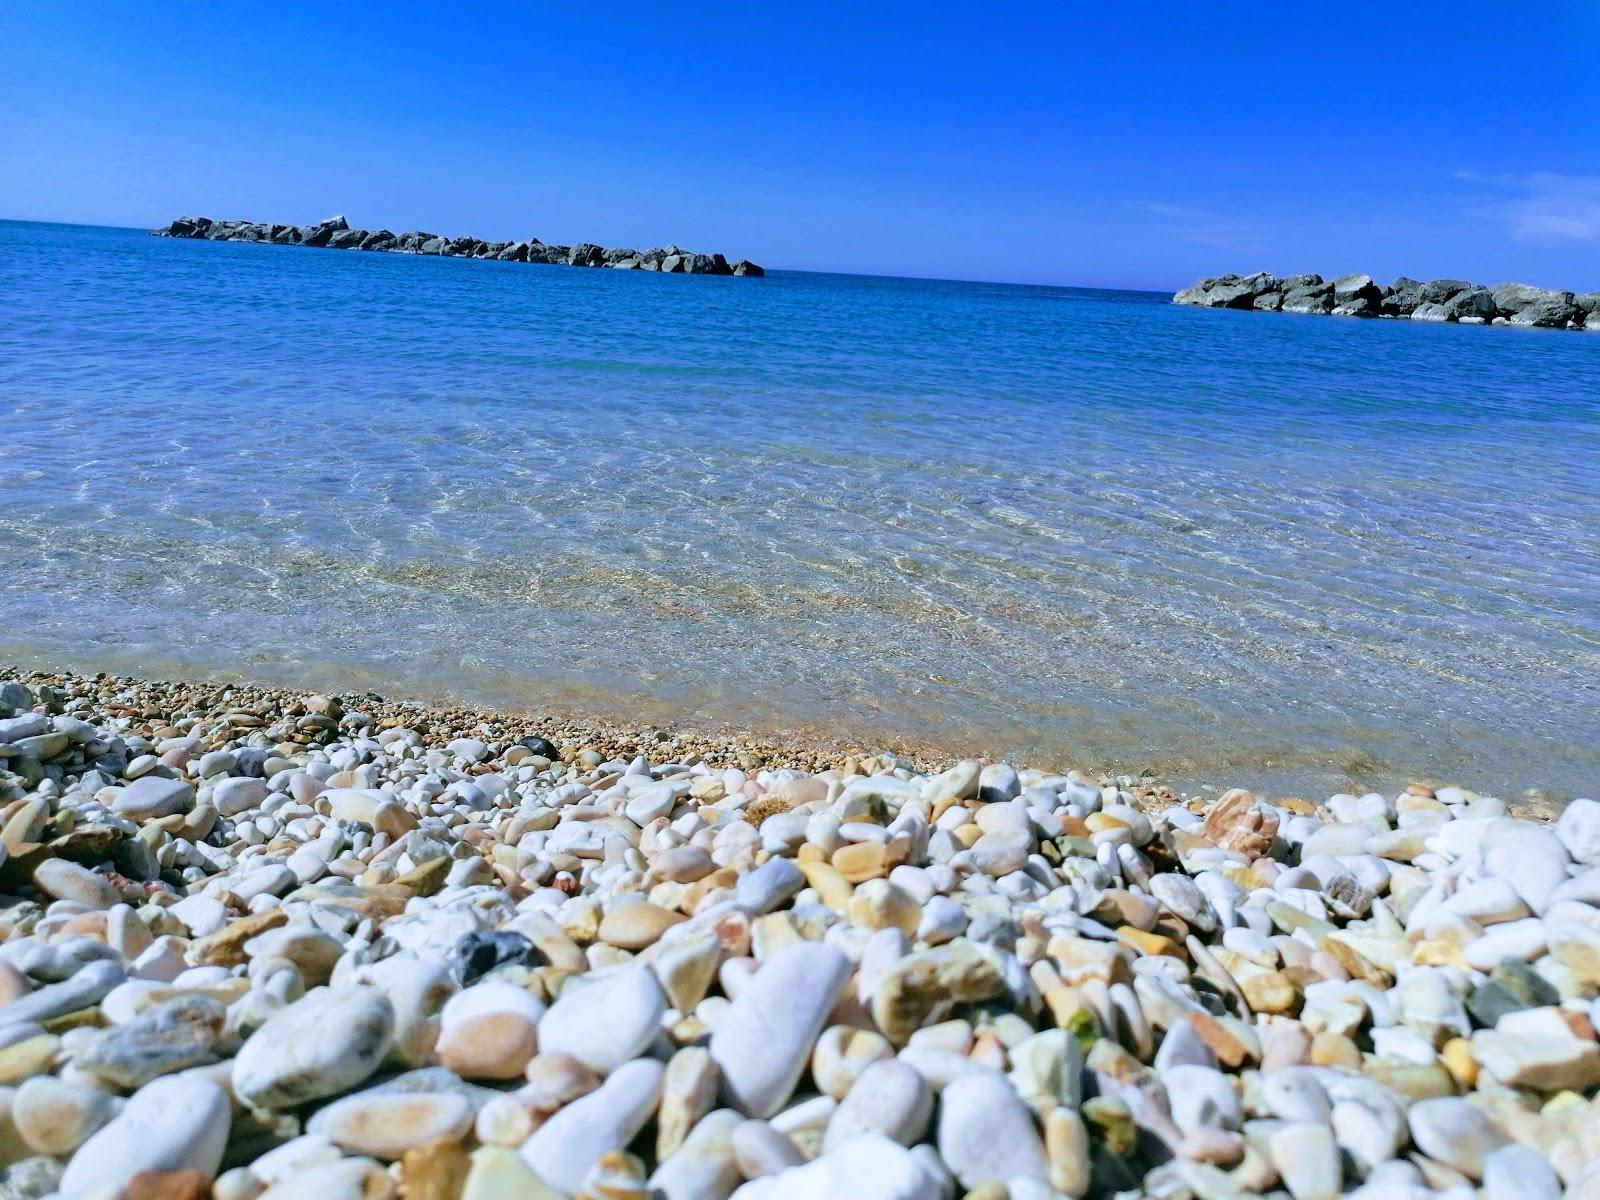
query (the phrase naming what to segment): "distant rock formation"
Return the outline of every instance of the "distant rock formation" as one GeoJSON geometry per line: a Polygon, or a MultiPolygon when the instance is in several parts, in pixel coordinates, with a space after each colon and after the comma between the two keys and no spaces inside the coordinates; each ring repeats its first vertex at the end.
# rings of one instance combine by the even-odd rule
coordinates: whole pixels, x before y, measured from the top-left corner
{"type": "Polygon", "coordinates": [[[722,254],[702,255],[671,246],[641,251],[621,248],[605,249],[588,241],[571,246],[545,244],[536,238],[512,242],[488,242],[468,236],[451,238],[420,231],[395,234],[387,230],[370,231],[351,228],[342,215],[304,226],[180,216],[166,227],[152,231],[154,236],[207,240],[255,242],[316,247],[466,257],[509,261],[711,275],[764,276],[764,269],[744,258],[730,264],[722,254]]]}
{"type": "Polygon", "coordinates": [[[1600,331],[1600,291],[1578,295],[1568,291],[1552,291],[1514,282],[1490,288],[1448,278],[1425,283],[1402,276],[1389,286],[1378,285],[1368,274],[1343,275],[1329,282],[1314,273],[1280,278],[1264,271],[1247,276],[1231,275],[1204,279],[1174,295],[1173,303],[1208,307],[1365,317],[1393,317],[1424,321],[1514,325],[1600,331]]]}

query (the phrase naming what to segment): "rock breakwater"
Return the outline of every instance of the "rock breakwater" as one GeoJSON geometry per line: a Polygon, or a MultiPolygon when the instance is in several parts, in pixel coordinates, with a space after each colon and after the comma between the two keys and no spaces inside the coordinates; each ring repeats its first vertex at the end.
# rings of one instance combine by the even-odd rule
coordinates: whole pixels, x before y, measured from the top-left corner
{"type": "Polygon", "coordinates": [[[721,254],[701,254],[670,246],[643,250],[608,248],[585,242],[570,246],[545,243],[534,237],[523,241],[487,241],[468,236],[448,237],[416,230],[399,234],[383,229],[369,231],[350,227],[342,215],[305,226],[181,216],[163,228],[152,231],[153,236],[205,240],[247,242],[488,259],[506,261],[712,275],[763,276],[764,269],[744,258],[731,263],[721,254]]]}
{"type": "Polygon", "coordinates": [[[0,672],[0,1196],[196,1200],[804,1200],[829,1193],[859,1200],[1239,1200],[1264,1195],[1302,1200],[1591,1200],[1600,1195],[1600,803],[1574,800],[1554,823],[1458,786],[1273,801],[1236,789],[1207,802],[1139,782],[965,760],[935,774],[883,753],[810,770],[714,760],[671,738],[629,751],[503,717],[387,704],[377,697],[0,672]]]}
{"type": "Polygon", "coordinates": [[[1230,275],[1203,279],[1173,295],[1173,303],[1205,307],[1362,317],[1389,317],[1435,322],[1449,322],[1600,331],[1600,292],[1577,294],[1510,282],[1490,287],[1448,278],[1424,282],[1404,277],[1382,286],[1367,274],[1344,275],[1329,281],[1314,273],[1279,277],[1263,271],[1246,276],[1230,275]]]}

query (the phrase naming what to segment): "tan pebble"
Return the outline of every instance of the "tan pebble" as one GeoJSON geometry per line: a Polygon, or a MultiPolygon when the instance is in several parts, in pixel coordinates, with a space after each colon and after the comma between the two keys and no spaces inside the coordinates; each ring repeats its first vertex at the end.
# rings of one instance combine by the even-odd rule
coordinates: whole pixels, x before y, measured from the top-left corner
{"type": "Polygon", "coordinates": [[[1479,1065],[1473,1055],[1470,1042],[1464,1037],[1454,1037],[1445,1042],[1439,1053],[1440,1059],[1462,1090],[1471,1090],[1476,1084],[1479,1072],[1479,1065]]]}
{"type": "Polygon", "coordinates": [[[468,1171],[463,1184],[460,1200],[564,1200],[562,1194],[545,1184],[514,1150],[496,1146],[484,1146],[472,1152],[468,1171]]]}
{"type": "Polygon", "coordinates": [[[692,1012],[707,993],[721,960],[721,945],[714,935],[708,933],[684,938],[669,945],[663,944],[657,949],[652,965],[672,1007],[683,1013],[692,1012]]]}
{"type": "Polygon", "coordinates": [[[193,1168],[174,1171],[146,1170],[133,1175],[123,1187],[117,1200],[210,1200],[213,1194],[211,1182],[207,1175],[193,1168]]]}
{"type": "Polygon", "coordinates": [[[604,1153],[590,1170],[574,1200],[649,1200],[649,1190],[646,1184],[647,1173],[643,1164],[637,1157],[624,1151],[615,1150],[604,1153]]]}
{"type": "Polygon", "coordinates": [[[838,1100],[843,1100],[862,1071],[872,1063],[894,1057],[894,1048],[880,1033],[837,1024],[825,1030],[816,1043],[811,1060],[812,1076],[820,1091],[838,1100]]]}
{"type": "Polygon", "coordinates": [[[435,1046],[440,1064],[469,1079],[513,1079],[522,1075],[536,1048],[536,1026],[522,1014],[510,1012],[489,1012],[460,1022],[442,1030],[435,1046]]]}
{"type": "Polygon", "coordinates": [[[455,1139],[441,1139],[411,1147],[404,1152],[400,1165],[400,1200],[459,1200],[463,1178],[469,1169],[470,1159],[465,1149],[455,1139]]]}
{"type": "Polygon", "coordinates": [[[1333,1032],[1323,1032],[1315,1035],[1310,1048],[1310,1061],[1313,1065],[1342,1067],[1359,1071],[1362,1066],[1362,1056],[1355,1044],[1348,1036],[1333,1032]]]}
{"type": "Polygon", "coordinates": [[[696,1123],[713,1108],[721,1080],[721,1073],[706,1047],[692,1046],[679,1050],[669,1061],[663,1076],[656,1147],[657,1161],[664,1161],[680,1147],[696,1123]]]}
{"type": "Polygon", "coordinates": [[[550,1113],[595,1090],[600,1084],[599,1075],[572,1055],[561,1052],[539,1053],[529,1061],[524,1074],[528,1084],[517,1096],[536,1112],[550,1113]]]}
{"type": "Polygon", "coordinates": [[[1048,1159],[1051,1186],[1072,1200],[1080,1200],[1089,1190],[1091,1157],[1088,1129],[1079,1111],[1065,1106],[1058,1106],[1049,1112],[1044,1122],[1045,1144],[1048,1159]]]}
{"type": "Polygon", "coordinates": [[[809,886],[817,891],[819,900],[828,907],[840,912],[847,910],[853,891],[852,885],[840,870],[829,863],[818,858],[808,860],[801,857],[797,863],[809,886]]]}
{"type": "Polygon", "coordinates": [[[886,879],[870,879],[856,888],[848,904],[848,916],[851,923],[862,928],[874,930],[896,928],[910,937],[914,936],[921,921],[921,907],[913,897],[902,888],[886,879]]]}
{"type": "Polygon", "coordinates": [[[45,1032],[0,1049],[0,1085],[18,1084],[34,1076],[46,1073],[53,1064],[60,1046],[60,1038],[45,1032]]]}
{"type": "Polygon", "coordinates": [[[1247,974],[1239,979],[1240,986],[1252,1010],[1258,1013],[1277,1014],[1288,1013],[1298,1002],[1298,994],[1289,979],[1280,972],[1269,971],[1255,974],[1247,974]]]}
{"type": "Polygon", "coordinates": [[[647,901],[629,901],[612,907],[600,922],[598,928],[599,939],[613,946],[631,950],[643,949],[655,943],[665,931],[685,919],[682,914],[670,911],[647,901]]]}
{"type": "Polygon", "coordinates": [[[33,991],[33,984],[27,976],[8,961],[0,960],[0,1006],[10,1003],[33,991]]]}
{"type": "Polygon", "coordinates": [[[441,1139],[457,1141],[472,1127],[474,1113],[471,1103],[462,1094],[442,1093],[392,1093],[358,1094],[336,1102],[319,1111],[311,1128],[348,1151],[389,1161],[400,1157],[412,1146],[441,1139]]]}
{"type": "Polygon", "coordinates": [[[12,1100],[11,1115],[17,1131],[34,1152],[59,1156],[71,1153],[116,1113],[116,1103],[110,1094],[93,1087],[69,1082],[47,1075],[38,1075],[21,1084],[12,1100]]]}
{"type": "Polygon", "coordinates": [[[886,875],[891,866],[886,845],[880,842],[870,841],[846,844],[832,855],[832,864],[851,884],[857,884],[886,875]]]}

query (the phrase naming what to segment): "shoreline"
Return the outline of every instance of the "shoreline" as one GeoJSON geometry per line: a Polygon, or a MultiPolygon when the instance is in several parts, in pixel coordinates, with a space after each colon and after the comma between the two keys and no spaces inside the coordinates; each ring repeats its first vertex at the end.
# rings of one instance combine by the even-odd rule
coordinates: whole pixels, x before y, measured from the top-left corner
{"type": "MultiPolygon", "coordinates": [[[[355,668],[311,672],[265,664],[215,670],[198,663],[142,656],[137,664],[111,656],[62,654],[0,645],[0,678],[106,678],[128,687],[152,686],[201,693],[230,688],[291,701],[314,693],[347,697],[378,695],[395,711],[424,712],[462,724],[480,721],[526,731],[554,729],[571,738],[590,738],[637,752],[666,741],[697,746],[723,764],[749,754],[768,756],[772,764],[824,769],[847,759],[887,752],[922,769],[940,769],[964,758],[1022,762],[1043,770],[1081,770],[1098,776],[1157,782],[1194,795],[1214,795],[1239,785],[1276,795],[1309,795],[1324,791],[1398,789],[1413,783],[1497,788],[1480,771],[1452,771],[1449,751],[1441,751],[1436,769],[1409,769],[1380,757],[1381,744],[1332,743],[1313,749],[1296,742],[1242,741],[1228,747],[1197,737],[1190,748],[1159,744],[1115,753],[1094,752],[1093,744],[1113,735],[1061,722],[997,732],[995,728],[931,729],[918,735],[883,715],[772,713],[740,720],[681,697],[530,678],[474,696],[436,680],[401,692],[391,677],[355,668]]],[[[1553,809],[1575,791],[1529,780],[1514,793],[1526,802],[1553,809]]]]}

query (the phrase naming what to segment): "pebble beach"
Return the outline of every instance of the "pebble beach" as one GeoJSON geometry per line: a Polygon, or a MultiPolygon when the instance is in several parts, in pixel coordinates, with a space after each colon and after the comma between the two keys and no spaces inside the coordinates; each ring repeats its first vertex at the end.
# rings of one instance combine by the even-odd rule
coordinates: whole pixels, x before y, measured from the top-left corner
{"type": "Polygon", "coordinates": [[[0,1197],[75,1200],[664,1200],[1086,1200],[1332,1200],[1584,1200],[1600,1196],[1600,803],[1582,798],[1547,812],[1440,783],[1384,793],[1276,797],[1235,789],[1202,800],[1147,782],[970,759],[946,762],[572,723],[275,689],[10,670],[0,685],[0,1197]]]}

